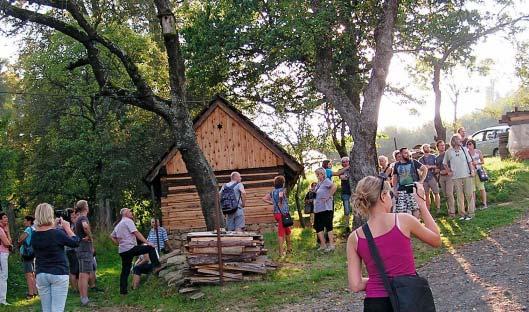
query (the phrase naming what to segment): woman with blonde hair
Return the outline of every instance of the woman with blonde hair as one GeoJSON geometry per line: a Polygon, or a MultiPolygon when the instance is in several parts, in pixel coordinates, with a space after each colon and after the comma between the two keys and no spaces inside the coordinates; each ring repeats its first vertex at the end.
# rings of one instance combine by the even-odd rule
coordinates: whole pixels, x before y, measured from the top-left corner
{"type": "Polygon", "coordinates": [[[65,304],[68,291],[69,277],[68,264],[64,249],[65,245],[72,248],[79,246],[79,239],[74,233],[70,227],[70,223],[61,218],[55,219],[54,210],[50,204],[42,203],[37,206],[35,213],[35,220],[36,230],[32,238],[32,245],[34,250],[36,263],[36,282],[38,291],[41,301],[42,311],[47,312],[64,311],[65,304]]]}
{"type": "Polygon", "coordinates": [[[314,228],[317,234],[320,244],[318,251],[322,251],[327,252],[336,250],[335,249],[333,234],[333,197],[337,188],[330,179],[326,177],[326,170],[323,168],[318,168],[315,172],[318,179],[318,183],[315,188],[316,195],[314,201],[314,228]],[[329,243],[327,246],[324,234],[324,230],[326,230],[329,238],[329,243]]]}
{"type": "MultiPolygon", "coordinates": [[[[385,268],[386,274],[391,278],[399,276],[416,275],[412,245],[410,240],[412,234],[422,241],[434,247],[439,247],[441,243],[439,230],[426,205],[424,198],[424,187],[419,183],[415,183],[415,195],[424,225],[419,222],[414,216],[404,213],[390,213],[392,208],[392,191],[385,175],[377,176],[370,176],[363,178],[358,184],[355,191],[353,205],[357,211],[368,218],[367,224],[374,238],[374,242],[385,268]]],[[[358,228],[349,236],[347,244],[348,272],[349,287],[353,292],[365,291],[364,311],[393,311],[389,297],[374,259],[371,254],[365,234],[362,228],[358,228]],[[366,265],[368,277],[362,277],[362,261],[366,265]]]]}

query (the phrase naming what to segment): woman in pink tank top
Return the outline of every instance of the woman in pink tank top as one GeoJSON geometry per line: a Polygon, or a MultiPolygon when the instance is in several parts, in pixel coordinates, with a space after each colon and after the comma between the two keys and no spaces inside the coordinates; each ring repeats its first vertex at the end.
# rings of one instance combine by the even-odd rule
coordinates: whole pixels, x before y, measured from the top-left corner
{"type": "MultiPolygon", "coordinates": [[[[413,250],[410,238],[411,234],[433,247],[441,246],[440,232],[425,203],[425,193],[421,183],[417,183],[415,196],[424,225],[412,215],[401,213],[390,213],[392,206],[392,191],[385,175],[371,176],[363,178],[358,184],[355,191],[353,205],[358,212],[368,218],[368,224],[385,267],[387,275],[391,277],[416,274],[415,269],[413,250]]],[[[389,298],[375,263],[369,251],[368,244],[362,229],[358,228],[349,236],[347,244],[348,270],[349,287],[353,292],[365,291],[364,312],[393,311],[389,298]],[[362,261],[366,266],[368,277],[362,277],[362,261]]]]}

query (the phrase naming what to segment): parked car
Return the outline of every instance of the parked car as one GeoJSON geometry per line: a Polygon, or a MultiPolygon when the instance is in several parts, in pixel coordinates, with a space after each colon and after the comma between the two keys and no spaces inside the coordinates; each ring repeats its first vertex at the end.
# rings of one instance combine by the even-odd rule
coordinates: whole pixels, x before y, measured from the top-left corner
{"type": "Polygon", "coordinates": [[[471,137],[476,143],[476,148],[482,152],[484,156],[497,156],[499,149],[499,135],[510,130],[509,126],[496,126],[480,130],[474,133],[471,137]]]}

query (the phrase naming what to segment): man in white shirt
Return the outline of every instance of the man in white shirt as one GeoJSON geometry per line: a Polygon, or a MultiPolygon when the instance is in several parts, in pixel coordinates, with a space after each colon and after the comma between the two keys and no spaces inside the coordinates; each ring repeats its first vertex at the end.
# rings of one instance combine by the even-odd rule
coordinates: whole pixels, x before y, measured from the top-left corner
{"type": "Polygon", "coordinates": [[[474,190],[473,181],[473,177],[475,174],[475,170],[472,164],[472,160],[466,148],[462,146],[462,140],[460,134],[454,134],[451,139],[451,146],[445,153],[443,163],[447,172],[448,176],[452,178],[457,197],[458,207],[458,212],[460,216],[460,220],[470,220],[474,217],[475,207],[475,200],[473,194],[474,190]],[[465,197],[467,202],[467,206],[465,209],[465,197]]]}
{"type": "Polygon", "coordinates": [[[154,268],[159,268],[160,266],[159,260],[153,244],[146,240],[142,234],[137,229],[133,221],[133,215],[131,210],[127,208],[123,208],[120,212],[122,219],[116,226],[110,236],[112,241],[119,246],[118,249],[119,254],[122,260],[122,269],[120,277],[120,294],[124,295],[128,293],[128,277],[130,273],[134,256],[137,256],[148,253],[154,268]],[[138,241],[145,244],[147,245],[138,245],[138,241]]]}

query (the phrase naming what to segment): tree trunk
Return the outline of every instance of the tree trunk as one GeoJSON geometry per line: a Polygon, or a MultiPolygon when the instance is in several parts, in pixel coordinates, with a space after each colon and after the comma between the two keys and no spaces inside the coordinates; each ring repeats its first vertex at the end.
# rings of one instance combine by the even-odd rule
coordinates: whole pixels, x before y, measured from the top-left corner
{"type": "Polygon", "coordinates": [[[101,231],[105,232],[112,228],[112,210],[110,204],[110,199],[103,200],[105,199],[99,197],[97,206],[95,210],[96,228],[101,231]]]}
{"type": "Polygon", "coordinates": [[[295,200],[296,208],[298,215],[301,227],[304,228],[305,228],[305,222],[304,224],[303,214],[301,206],[301,197],[300,199],[301,192],[301,188],[303,179],[300,178],[297,183],[296,187],[295,196],[295,200]]]}
{"type": "Polygon", "coordinates": [[[175,138],[175,143],[181,154],[190,176],[197,187],[207,228],[211,231],[215,226],[214,210],[217,185],[213,171],[206,160],[196,140],[191,118],[185,97],[185,65],[180,49],[179,37],[176,25],[176,20],[172,10],[172,2],[168,0],[154,0],[160,22],[169,68],[171,99],[167,101],[155,95],[153,90],[143,76],[132,58],[119,46],[99,33],[85,17],[76,2],[72,1],[57,3],[57,1],[46,1],[44,5],[62,12],[69,12],[77,24],[70,24],[52,16],[16,6],[9,1],[0,0],[0,9],[4,15],[13,17],[25,22],[29,21],[52,28],[70,37],[83,45],[87,51],[87,58],[100,89],[99,95],[109,97],[126,104],[135,106],[155,113],[163,118],[168,123],[172,130],[175,138]],[[118,87],[111,81],[108,67],[101,61],[99,47],[104,47],[121,62],[136,90],[132,91],[118,87]]]}
{"type": "Polygon", "coordinates": [[[441,96],[440,84],[441,66],[438,62],[434,66],[434,77],[432,83],[433,88],[435,95],[435,107],[434,124],[436,132],[436,136],[434,138],[435,141],[440,140],[446,141],[446,129],[443,124],[441,117],[440,109],[441,105],[441,96]]]}
{"type": "MultiPolygon", "coordinates": [[[[177,143],[178,148],[191,178],[196,187],[200,200],[203,214],[207,229],[211,231],[214,230],[217,220],[215,208],[216,194],[218,190],[216,178],[212,169],[206,159],[196,140],[196,138],[190,116],[184,117],[180,114],[189,115],[188,109],[180,108],[176,110],[180,113],[172,117],[171,127],[175,136],[180,138],[177,143]]],[[[224,221],[221,217],[220,226],[224,227],[224,221]]]]}
{"type": "Polygon", "coordinates": [[[18,238],[17,233],[19,233],[19,230],[17,225],[15,216],[14,205],[10,201],[7,206],[7,211],[6,213],[8,218],[9,226],[9,233],[12,239],[12,243],[14,246],[18,246],[18,244],[16,244],[18,238]]]}
{"type": "MultiPolygon", "coordinates": [[[[383,5],[381,17],[375,30],[375,51],[372,63],[371,75],[363,94],[364,100],[362,107],[357,106],[344,89],[340,88],[339,83],[330,75],[333,68],[332,51],[330,47],[323,45],[317,50],[316,59],[316,72],[318,77],[315,87],[331,101],[351,131],[353,138],[353,147],[350,154],[351,165],[350,174],[350,182],[352,191],[354,191],[358,182],[367,175],[376,175],[376,159],[377,155],[375,142],[378,124],[378,118],[380,103],[386,84],[386,79],[393,52],[393,38],[399,0],[386,0],[383,5]]],[[[355,213],[353,223],[354,229],[366,221],[355,213]]],[[[314,5],[315,10],[319,8],[314,5]]]]}
{"type": "Polygon", "coordinates": [[[216,219],[215,203],[218,190],[216,178],[213,171],[198,144],[192,122],[192,119],[185,98],[185,67],[180,48],[179,37],[176,27],[176,20],[171,8],[171,3],[167,0],[155,0],[167,54],[168,58],[171,92],[171,108],[169,114],[166,118],[172,130],[176,141],[176,145],[182,156],[182,158],[196,188],[201,202],[202,210],[207,229],[211,231],[215,229],[215,224],[219,221],[219,226],[223,226],[223,220],[216,219]]]}
{"type": "Polygon", "coordinates": [[[344,157],[348,155],[346,146],[345,133],[345,129],[346,125],[344,120],[343,122],[343,120],[338,123],[340,124],[335,125],[332,131],[332,137],[333,143],[340,157],[344,157]],[[338,126],[342,128],[340,128],[341,133],[341,137],[342,138],[338,139],[337,134],[338,130],[338,126]]]}
{"type": "Polygon", "coordinates": [[[456,133],[457,131],[457,116],[458,104],[459,92],[456,91],[455,96],[454,94],[454,99],[453,103],[454,107],[453,126],[453,133],[456,133]]]}

